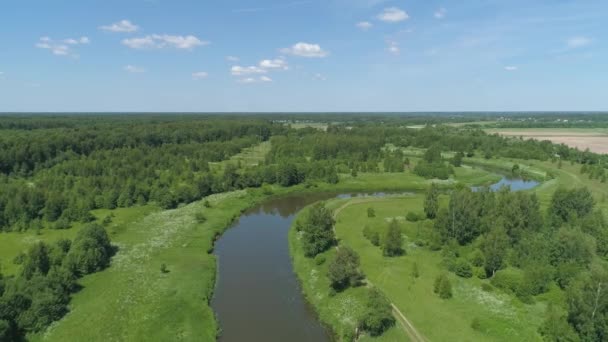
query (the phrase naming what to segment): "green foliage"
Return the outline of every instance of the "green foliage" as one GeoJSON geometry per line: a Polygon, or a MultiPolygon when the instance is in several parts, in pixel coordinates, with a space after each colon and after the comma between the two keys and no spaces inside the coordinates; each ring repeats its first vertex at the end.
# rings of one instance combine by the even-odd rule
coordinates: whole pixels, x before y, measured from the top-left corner
{"type": "Polygon", "coordinates": [[[318,203],[311,207],[301,229],[303,233],[303,248],[307,257],[313,257],[327,250],[335,244],[335,238],[333,228],[335,222],[330,211],[325,206],[323,203],[318,203]]]}
{"type": "Polygon", "coordinates": [[[461,167],[463,162],[464,154],[463,152],[457,152],[451,160],[450,163],[455,167],[461,167]]]}
{"type": "Polygon", "coordinates": [[[31,247],[27,254],[22,270],[22,275],[25,279],[29,280],[35,275],[46,275],[50,269],[51,264],[50,262],[48,248],[46,244],[39,242],[31,247]]]}
{"type": "Polygon", "coordinates": [[[412,271],[411,273],[413,278],[418,278],[420,277],[420,273],[418,263],[414,262],[412,267],[412,271]]]}
{"type": "Polygon", "coordinates": [[[473,270],[471,266],[467,261],[463,259],[459,259],[456,263],[455,266],[454,271],[457,276],[464,278],[471,278],[473,275],[473,270]]]}
{"type": "Polygon", "coordinates": [[[376,216],[374,208],[370,207],[367,210],[367,214],[368,218],[374,218],[376,216]]]}
{"type": "Polygon", "coordinates": [[[390,257],[399,256],[405,254],[405,251],[402,246],[403,244],[403,240],[401,230],[397,221],[393,219],[389,225],[384,238],[382,242],[382,249],[384,255],[390,257]]]}
{"type": "Polygon", "coordinates": [[[491,230],[484,239],[482,249],[484,256],[485,263],[484,264],[484,268],[488,276],[493,276],[503,265],[509,245],[509,238],[502,227],[498,227],[491,230]]]}
{"type": "Polygon", "coordinates": [[[523,281],[523,277],[521,273],[516,271],[512,269],[499,270],[490,281],[493,286],[500,289],[507,291],[515,292],[520,285],[523,281]]]}
{"type": "Polygon", "coordinates": [[[359,269],[360,263],[359,257],[355,251],[346,246],[341,246],[337,250],[334,258],[329,265],[328,270],[328,277],[331,283],[331,287],[337,291],[341,291],[349,287],[358,285],[363,276],[359,269]]]}
{"type": "Polygon", "coordinates": [[[164,274],[169,273],[169,271],[166,264],[164,263],[162,263],[160,267],[160,272],[164,274]]]}
{"type": "Polygon", "coordinates": [[[318,254],[314,259],[315,264],[318,266],[323,265],[326,261],[326,257],[324,255],[318,254]]]}
{"type": "Polygon", "coordinates": [[[395,324],[395,319],[392,314],[392,308],[390,303],[386,296],[377,289],[373,288],[368,290],[367,299],[365,310],[360,321],[359,326],[361,330],[366,332],[373,336],[381,336],[384,332],[395,324]]]}
{"type": "Polygon", "coordinates": [[[608,273],[603,265],[598,264],[593,267],[590,272],[583,275],[576,280],[567,290],[568,316],[568,320],[571,325],[576,331],[582,340],[602,340],[607,331],[605,321],[608,314],[608,293],[605,286],[608,282],[608,273]]]}
{"type": "Polygon", "coordinates": [[[551,202],[550,213],[559,221],[553,224],[558,225],[563,222],[567,222],[575,217],[582,218],[586,216],[592,212],[595,203],[592,195],[587,188],[583,188],[568,190],[560,187],[554,194],[551,202]]]}
{"type": "Polygon", "coordinates": [[[197,223],[202,224],[206,222],[207,220],[207,218],[203,212],[198,212],[196,213],[195,214],[195,219],[197,223]]]}
{"type": "Polygon", "coordinates": [[[380,236],[377,230],[373,229],[369,225],[365,225],[363,232],[364,237],[370,241],[374,246],[380,246],[380,236]]]}
{"type": "Polygon", "coordinates": [[[543,263],[540,261],[531,261],[524,269],[524,283],[527,287],[531,295],[537,295],[547,292],[550,284],[553,280],[554,276],[554,271],[553,267],[549,264],[543,263]]]}
{"type": "Polygon", "coordinates": [[[447,275],[445,274],[441,274],[435,279],[434,286],[434,291],[440,298],[445,299],[449,299],[453,296],[451,283],[447,275]]]}
{"type": "Polygon", "coordinates": [[[406,220],[410,222],[418,222],[418,221],[423,219],[422,215],[417,214],[419,213],[409,211],[406,215],[406,220]]]}
{"type": "Polygon", "coordinates": [[[542,324],[539,328],[539,332],[543,338],[544,341],[551,342],[578,342],[580,339],[574,330],[568,323],[566,315],[558,310],[553,304],[549,304],[546,311],[544,320],[542,324]]]}
{"type": "Polygon", "coordinates": [[[79,275],[84,275],[102,270],[109,265],[110,259],[114,253],[114,249],[111,244],[108,236],[103,226],[96,224],[89,224],[81,229],[76,236],[67,257],[68,267],[79,275]]]}
{"type": "Polygon", "coordinates": [[[484,255],[482,251],[476,248],[470,256],[470,261],[473,266],[477,267],[481,267],[484,265],[485,261],[484,255]]]}
{"type": "Polygon", "coordinates": [[[428,219],[435,219],[437,215],[439,208],[439,190],[438,186],[433,182],[427,192],[424,204],[424,211],[428,219]]]}

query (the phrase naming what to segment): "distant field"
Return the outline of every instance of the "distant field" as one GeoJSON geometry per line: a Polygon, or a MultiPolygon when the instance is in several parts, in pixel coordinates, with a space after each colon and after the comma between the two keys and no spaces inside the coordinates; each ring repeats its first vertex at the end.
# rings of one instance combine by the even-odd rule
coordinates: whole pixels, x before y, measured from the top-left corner
{"type": "Polygon", "coordinates": [[[557,143],[562,143],[572,147],[576,147],[582,150],[589,148],[590,151],[598,153],[608,153],[608,129],[601,129],[553,128],[508,129],[487,129],[487,133],[497,133],[506,136],[521,137],[529,139],[544,140],[548,140],[557,143]]]}
{"type": "Polygon", "coordinates": [[[296,123],[290,123],[291,127],[295,129],[299,129],[308,128],[308,127],[313,128],[324,131],[327,130],[327,126],[329,126],[325,123],[321,123],[311,122],[309,123],[300,122],[296,123]]]}

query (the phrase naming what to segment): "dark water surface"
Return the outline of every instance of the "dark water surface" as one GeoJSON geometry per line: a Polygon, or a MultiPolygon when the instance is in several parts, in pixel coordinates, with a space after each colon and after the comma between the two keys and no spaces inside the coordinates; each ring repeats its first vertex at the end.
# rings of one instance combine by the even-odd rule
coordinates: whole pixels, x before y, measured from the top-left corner
{"type": "MultiPolygon", "coordinates": [[[[331,341],[330,332],[319,323],[313,310],[306,302],[291,263],[288,245],[288,232],[296,213],[306,206],[317,201],[333,198],[347,198],[362,195],[355,193],[349,194],[301,194],[269,201],[245,212],[233,226],[223,234],[216,244],[214,253],[218,256],[218,278],[212,303],[222,329],[219,341],[224,342],[260,341],[269,342],[286,342],[331,341]]],[[[538,182],[504,178],[490,187],[495,191],[508,184],[513,191],[530,189],[539,184],[538,182]]],[[[377,192],[366,194],[370,196],[381,197],[388,193],[377,192]]]]}
{"type": "Polygon", "coordinates": [[[330,341],[330,334],[318,321],[313,310],[306,303],[291,263],[288,246],[288,232],[295,214],[305,206],[314,202],[335,197],[335,195],[322,194],[287,197],[267,202],[244,213],[236,224],[224,234],[216,244],[215,253],[219,258],[218,280],[212,302],[212,306],[218,317],[222,331],[219,340],[224,342],[259,341],[278,342],[321,341],[330,341]]]}
{"type": "MultiPolygon", "coordinates": [[[[524,180],[519,178],[515,178],[505,176],[498,182],[488,187],[493,191],[497,191],[506,186],[510,187],[511,191],[520,191],[532,189],[541,184],[537,181],[533,180],[524,180]]],[[[483,187],[472,187],[473,191],[478,191],[483,187]]]]}

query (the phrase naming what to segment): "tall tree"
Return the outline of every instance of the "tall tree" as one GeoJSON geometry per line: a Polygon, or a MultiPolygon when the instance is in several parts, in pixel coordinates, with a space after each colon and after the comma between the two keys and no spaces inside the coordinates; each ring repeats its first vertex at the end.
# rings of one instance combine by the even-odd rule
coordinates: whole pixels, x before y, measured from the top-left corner
{"type": "Polygon", "coordinates": [[[492,276],[502,267],[505,258],[510,244],[509,238],[503,227],[494,227],[485,237],[483,244],[483,251],[485,260],[484,267],[487,275],[492,276]]]}
{"type": "Polygon", "coordinates": [[[324,203],[318,203],[310,208],[302,228],[303,234],[303,247],[306,256],[313,257],[329,249],[335,242],[335,237],[333,227],[335,222],[331,212],[325,207],[324,203]]]}
{"type": "Polygon", "coordinates": [[[426,194],[424,205],[424,210],[426,215],[428,219],[435,219],[437,215],[439,208],[439,189],[436,183],[432,183],[426,194]]]}
{"type": "Polygon", "coordinates": [[[345,246],[340,246],[337,250],[334,258],[329,265],[328,270],[328,276],[330,280],[332,288],[336,290],[343,290],[350,286],[356,286],[363,277],[359,269],[360,263],[359,257],[357,253],[349,247],[345,246]]]}
{"type": "Polygon", "coordinates": [[[397,221],[394,218],[389,225],[385,236],[383,240],[382,246],[383,254],[390,257],[402,255],[406,251],[402,248],[403,240],[401,230],[397,221]]]}

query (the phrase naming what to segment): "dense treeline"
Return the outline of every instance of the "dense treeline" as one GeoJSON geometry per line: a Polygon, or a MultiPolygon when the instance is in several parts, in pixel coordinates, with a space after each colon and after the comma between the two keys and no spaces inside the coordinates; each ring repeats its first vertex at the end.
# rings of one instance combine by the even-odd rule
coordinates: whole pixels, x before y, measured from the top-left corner
{"type": "Polygon", "coordinates": [[[114,251],[107,234],[102,226],[95,224],[91,224],[80,230],[74,240],[60,240],[51,245],[41,242],[34,245],[26,253],[17,257],[16,262],[21,263],[21,272],[16,276],[5,278],[0,274],[0,341],[21,341],[27,332],[40,332],[53,322],[64,316],[68,311],[69,296],[78,289],[77,279],[85,275],[99,271],[108,266],[114,251]]]}
{"type": "Polygon", "coordinates": [[[68,127],[45,128],[52,119],[43,117],[40,128],[31,130],[18,129],[5,131],[0,137],[0,230],[15,230],[36,229],[46,225],[56,228],[68,228],[73,221],[89,222],[92,218],[90,209],[126,207],[154,202],[165,208],[173,208],[180,203],[187,203],[210,194],[247,186],[257,185],[250,182],[243,184],[211,171],[209,163],[225,160],[245,148],[266,140],[274,133],[281,133],[285,128],[261,120],[177,119],[171,121],[150,119],[92,118],[80,117],[54,120],[68,127]]]}
{"type": "Polygon", "coordinates": [[[288,186],[319,181],[337,184],[340,174],[350,174],[356,177],[359,172],[404,172],[409,170],[423,177],[446,179],[453,175],[453,168],[461,165],[465,156],[502,157],[543,160],[556,159],[581,163],[592,178],[606,178],[605,166],[608,160],[595,154],[545,142],[519,140],[490,135],[477,128],[460,128],[444,126],[428,126],[422,129],[407,129],[407,119],[392,118],[397,124],[388,124],[378,121],[339,122],[328,126],[326,131],[309,128],[296,130],[278,122],[249,116],[223,117],[184,115],[174,117],[166,115],[136,116],[54,116],[0,117],[0,127],[6,128],[0,136],[0,230],[21,230],[45,227],[66,228],[76,221],[88,222],[92,219],[90,209],[126,207],[154,202],[164,208],[173,208],[182,203],[188,203],[213,193],[272,184],[288,186]],[[256,167],[231,164],[219,169],[210,167],[210,163],[225,160],[245,148],[266,140],[271,140],[271,149],[264,162],[256,167]],[[402,149],[411,147],[428,150],[422,159],[406,155],[402,149]],[[442,152],[456,153],[449,160],[442,157],[442,152]]]}

